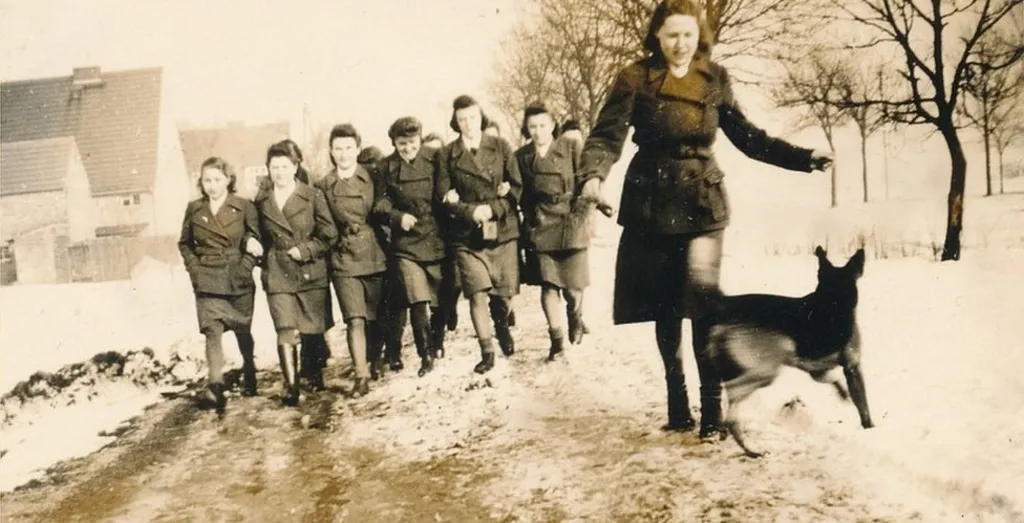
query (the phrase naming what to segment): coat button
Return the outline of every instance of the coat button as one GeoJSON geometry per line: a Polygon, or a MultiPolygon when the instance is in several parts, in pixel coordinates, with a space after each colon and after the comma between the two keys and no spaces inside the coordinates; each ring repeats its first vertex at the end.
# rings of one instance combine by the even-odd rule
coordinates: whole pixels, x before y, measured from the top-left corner
{"type": "Polygon", "coordinates": [[[308,273],[304,273],[303,275],[304,279],[308,280],[310,279],[310,275],[308,273]]]}

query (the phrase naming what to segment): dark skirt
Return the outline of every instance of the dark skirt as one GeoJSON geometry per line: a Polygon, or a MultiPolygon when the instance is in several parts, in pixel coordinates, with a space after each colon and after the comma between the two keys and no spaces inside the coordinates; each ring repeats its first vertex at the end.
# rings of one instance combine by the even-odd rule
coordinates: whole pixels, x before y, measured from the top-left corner
{"type": "Polygon", "coordinates": [[[460,274],[463,293],[467,297],[480,292],[486,291],[493,295],[508,297],[515,296],[519,291],[519,271],[518,244],[516,240],[511,240],[493,247],[478,249],[470,249],[461,245],[456,247],[457,266],[460,274]]]}
{"type": "Polygon", "coordinates": [[[588,252],[586,248],[569,250],[536,253],[539,277],[542,282],[563,289],[583,289],[589,286],[590,280],[588,252]]]}
{"type": "Polygon", "coordinates": [[[214,329],[228,331],[247,332],[251,330],[251,326],[254,308],[254,291],[248,293],[234,296],[203,293],[196,293],[196,306],[199,329],[202,334],[214,329]]]}
{"type": "Polygon", "coordinates": [[[722,251],[723,230],[689,234],[664,235],[646,234],[624,228],[621,236],[617,254],[613,309],[614,324],[623,324],[647,322],[667,317],[690,318],[703,315],[720,293],[719,280],[722,251]]]}
{"type": "Polygon", "coordinates": [[[293,293],[273,293],[267,295],[269,309],[276,331],[296,329],[302,334],[322,334],[333,326],[333,315],[329,298],[329,291],[326,287],[293,293]]]}
{"type": "Polygon", "coordinates": [[[369,321],[376,321],[380,309],[384,287],[384,272],[375,274],[359,276],[331,276],[344,322],[356,318],[363,318],[369,321]]]}
{"type": "Polygon", "coordinates": [[[426,302],[435,307],[438,305],[438,297],[442,279],[442,261],[428,262],[421,262],[399,257],[395,261],[397,268],[398,284],[402,289],[402,295],[404,305],[426,302]]]}

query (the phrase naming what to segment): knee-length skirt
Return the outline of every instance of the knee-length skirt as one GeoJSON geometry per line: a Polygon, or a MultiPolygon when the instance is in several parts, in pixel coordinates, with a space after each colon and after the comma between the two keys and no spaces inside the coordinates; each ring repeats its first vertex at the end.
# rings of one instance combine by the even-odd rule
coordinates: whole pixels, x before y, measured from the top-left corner
{"type": "Polygon", "coordinates": [[[470,249],[464,246],[456,246],[457,265],[461,280],[463,294],[468,297],[479,292],[486,291],[493,295],[511,297],[519,293],[519,271],[518,244],[516,240],[511,240],[492,247],[477,249],[470,249]]]}
{"type": "Polygon", "coordinates": [[[255,290],[251,292],[239,295],[224,295],[204,293],[197,293],[195,297],[198,323],[200,332],[205,333],[210,330],[218,328],[224,331],[231,331],[248,332],[251,328],[254,306],[254,300],[255,290]]]}
{"type": "Polygon", "coordinates": [[[400,296],[404,305],[427,302],[432,306],[437,306],[439,293],[442,281],[442,261],[422,262],[400,257],[395,260],[397,267],[397,283],[401,290],[400,296]]]}
{"type": "Polygon", "coordinates": [[[325,332],[334,325],[332,307],[329,295],[329,289],[325,287],[293,293],[277,293],[267,294],[269,310],[276,330],[279,332],[284,330],[295,329],[304,334],[320,334],[325,332]]]}
{"type": "Polygon", "coordinates": [[[583,289],[590,285],[589,261],[587,248],[546,252],[537,252],[536,255],[540,281],[557,287],[561,289],[583,289]]]}
{"type": "Polygon", "coordinates": [[[723,230],[677,235],[656,235],[625,229],[620,238],[616,263],[613,309],[613,320],[615,324],[648,322],[667,317],[686,318],[700,317],[709,309],[720,294],[719,280],[722,251],[723,230]]]}

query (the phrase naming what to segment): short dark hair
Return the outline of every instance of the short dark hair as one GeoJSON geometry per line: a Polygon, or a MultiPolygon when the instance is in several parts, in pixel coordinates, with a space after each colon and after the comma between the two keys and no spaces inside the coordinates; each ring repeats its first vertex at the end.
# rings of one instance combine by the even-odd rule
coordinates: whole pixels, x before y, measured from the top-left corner
{"type": "Polygon", "coordinates": [[[420,137],[422,134],[422,124],[417,118],[409,116],[399,118],[393,122],[388,131],[388,135],[392,142],[401,137],[420,137]]]}
{"type": "MultiPolygon", "coordinates": [[[[329,135],[328,142],[328,151],[330,151],[334,140],[340,138],[353,138],[357,147],[361,147],[361,137],[355,127],[349,123],[334,125],[329,135]]],[[[332,164],[336,167],[338,167],[333,155],[329,154],[329,158],[332,164]]]]}
{"type": "MultiPolygon", "coordinates": [[[[459,129],[455,113],[459,110],[474,106],[479,106],[478,102],[475,99],[468,95],[459,95],[453,102],[453,112],[449,123],[452,130],[461,134],[461,130],[459,129]]],[[[486,130],[491,124],[491,120],[486,116],[481,107],[481,130],[486,130]]]]}
{"type": "Polygon", "coordinates": [[[644,49],[653,57],[664,63],[664,58],[657,35],[669,16],[676,15],[692,16],[696,18],[699,32],[698,43],[698,51],[709,54],[713,41],[713,36],[706,22],[704,10],[693,0],[662,0],[654,9],[647,33],[643,42],[644,49]]]}
{"type": "Polygon", "coordinates": [[[524,110],[524,114],[521,126],[521,133],[524,138],[530,138],[528,127],[528,121],[530,117],[542,114],[548,114],[551,118],[554,125],[553,134],[556,138],[560,133],[559,126],[553,115],[548,109],[544,103],[540,102],[536,102],[527,106],[524,110]]]}
{"type": "Polygon", "coordinates": [[[227,188],[228,193],[235,193],[237,177],[232,167],[223,158],[214,156],[206,159],[201,165],[197,182],[200,192],[204,197],[208,197],[202,185],[202,172],[209,168],[216,169],[222,172],[229,180],[227,188]]]}
{"type": "Polygon", "coordinates": [[[424,137],[423,140],[424,143],[434,141],[438,141],[444,144],[444,140],[440,134],[433,132],[431,132],[424,137]]]}
{"type": "Polygon", "coordinates": [[[582,131],[582,130],[577,120],[573,119],[568,119],[561,125],[561,129],[562,133],[574,130],[578,131],[582,131]]]}
{"type": "Polygon", "coordinates": [[[272,159],[276,157],[283,157],[288,158],[291,162],[297,166],[299,166],[301,162],[301,157],[299,152],[297,152],[297,148],[289,146],[288,144],[282,141],[272,145],[267,149],[266,161],[268,169],[272,159]]]}
{"type": "Polygon", "coordinates": [[[384,156],[382,151],[377,146],[368,146],[361,150],[357,157],[357,163],[364,166],[373,165],[380,161],[384,156]]]}

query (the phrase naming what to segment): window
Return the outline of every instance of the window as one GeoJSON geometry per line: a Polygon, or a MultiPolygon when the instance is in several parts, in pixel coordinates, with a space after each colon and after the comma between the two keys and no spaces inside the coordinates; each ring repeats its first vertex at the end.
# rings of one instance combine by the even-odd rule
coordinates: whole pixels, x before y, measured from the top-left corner
{"type": "Polygon", "coordinates": [[[7,262],[14,260],[13,251],[13,241],[7,243],[0,246],[0,261],[7,262]]]}
{"type": "Polygon", "coordinates": [[[141,195],[139,194],[133,194],[132,196],[132,200],[133,204],[138,205],[142,204],[141,203],[141,195]]]}
{"type": "Polygon", "coordinates": [[[122,204],[125,206],[130,206],[131,204],[131,198],[126,196],[122,198],[122,204]]]}

